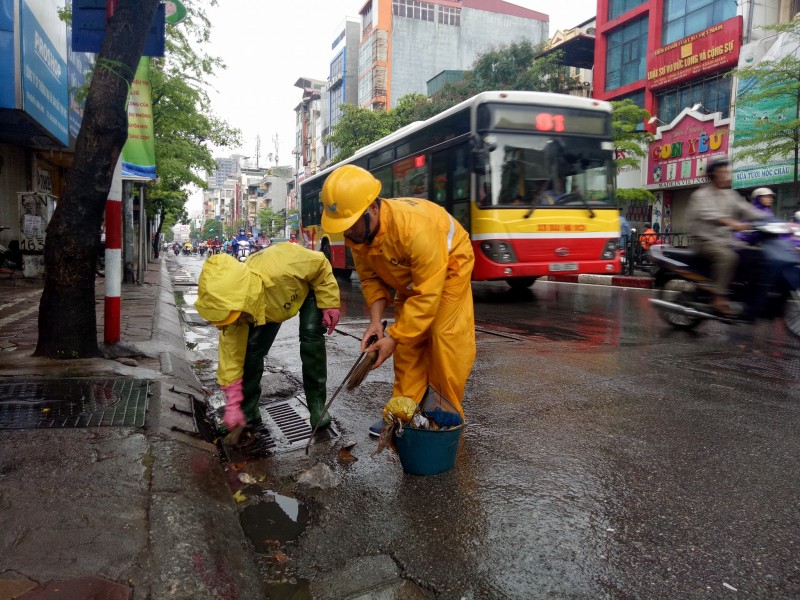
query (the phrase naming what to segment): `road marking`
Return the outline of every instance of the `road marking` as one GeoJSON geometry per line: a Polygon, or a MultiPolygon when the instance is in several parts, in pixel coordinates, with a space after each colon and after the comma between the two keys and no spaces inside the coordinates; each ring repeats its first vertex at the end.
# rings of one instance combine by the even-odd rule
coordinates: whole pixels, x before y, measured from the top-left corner
{"type": "Polygon", "coordinates": [[[15,300],[1,304],[0,305],[0,310],[3,310],[7,308],[15,305],[19,303],[27,300],[35,295],[43,293],[41,290],[36,289],[29,293],[17,296],[15,300]]]}
{"type": "Polygon", "coordinates": [[[1,328],[10,323],[12,323],[26,316],[35,311],[38,311],[39,307],[38,303],[30,307],[4,318],[0,319],[0,328],[1,328]]]}

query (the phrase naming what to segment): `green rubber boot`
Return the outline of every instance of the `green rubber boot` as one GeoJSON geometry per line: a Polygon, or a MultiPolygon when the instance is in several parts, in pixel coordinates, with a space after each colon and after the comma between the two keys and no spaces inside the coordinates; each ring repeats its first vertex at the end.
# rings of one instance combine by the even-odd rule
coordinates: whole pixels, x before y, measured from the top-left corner
{"type": "Polygon", "coordinates": [[[243,366],[243,391],[244,399],[242,403],[242,410],[249,425],[259,425],[262,421],[259,407],[261,396],[261,381],[264,369],[264,360],[270,349],[280,328],[280,323],[268,323],[261,326],[250,326],[246,353],[243,366]]]}
{"type": "Polygon", "coordinates": [[[311,426],[323,428],[329,426],[331,422],[331,418],[329,414],[322,415],[326,403],[327,361],[324,335],[325,329],[322,325],[322,311],[317,307],[314,295],[311,291],[299,310],[299,332],[303,382],[310,419],[311,426]]]}

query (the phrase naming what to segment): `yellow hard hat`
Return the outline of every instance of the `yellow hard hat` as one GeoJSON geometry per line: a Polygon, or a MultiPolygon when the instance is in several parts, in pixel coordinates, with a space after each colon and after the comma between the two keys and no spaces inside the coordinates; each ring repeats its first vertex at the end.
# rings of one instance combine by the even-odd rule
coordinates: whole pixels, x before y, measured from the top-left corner
{"type": "Polygon", "coordinates": [[[331,233],[343,232],[352,226],[378,197],[381,189],[381,184],[373,175],[363,168],[353,165],[345,165],[333,171],[326,180],[322,189],[322,199],[324,210],[321,221],[324,230],[331,233]]]}

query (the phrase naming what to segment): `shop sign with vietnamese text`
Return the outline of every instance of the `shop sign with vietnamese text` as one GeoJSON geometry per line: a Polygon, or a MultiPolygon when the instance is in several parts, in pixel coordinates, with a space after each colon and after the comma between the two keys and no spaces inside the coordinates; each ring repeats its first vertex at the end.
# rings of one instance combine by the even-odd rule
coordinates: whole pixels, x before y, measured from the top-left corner
{"type": "Polygon", "coordinates": [[[656,138],[649,144],[647,178],[647,187],[654,189],[694,186],[707,182],[706,169],[710,161],[727,155],[729,142],[729,119],[718,119],[719,113],[705,115],[686,109],[670,126],[658,129],[656,138]]]}
{"type": "Polygon", "coordinates": [[[665,46],[658,48],[647,58],[647,82],[650,89],[658,89],[674,83],[694,78],[706,72],[716,71],[737,65],[742,34],[742,18],[738,16],[665,46]]]}

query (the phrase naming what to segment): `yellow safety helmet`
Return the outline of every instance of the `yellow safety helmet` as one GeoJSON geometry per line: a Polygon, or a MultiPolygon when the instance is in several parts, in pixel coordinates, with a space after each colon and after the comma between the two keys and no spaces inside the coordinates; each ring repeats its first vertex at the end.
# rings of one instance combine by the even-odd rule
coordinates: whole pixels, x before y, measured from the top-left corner
{"type": "Polygon", "coordinates": [[[331,233],[343,232],[352,226],[378,197],[381,189],[381,183],[373,175],[363,168],[353,165],[345,165],[333,171],[326,180],[322,189],[322,199],[324,210],[321,221],[324,230],[331,233]]]}

